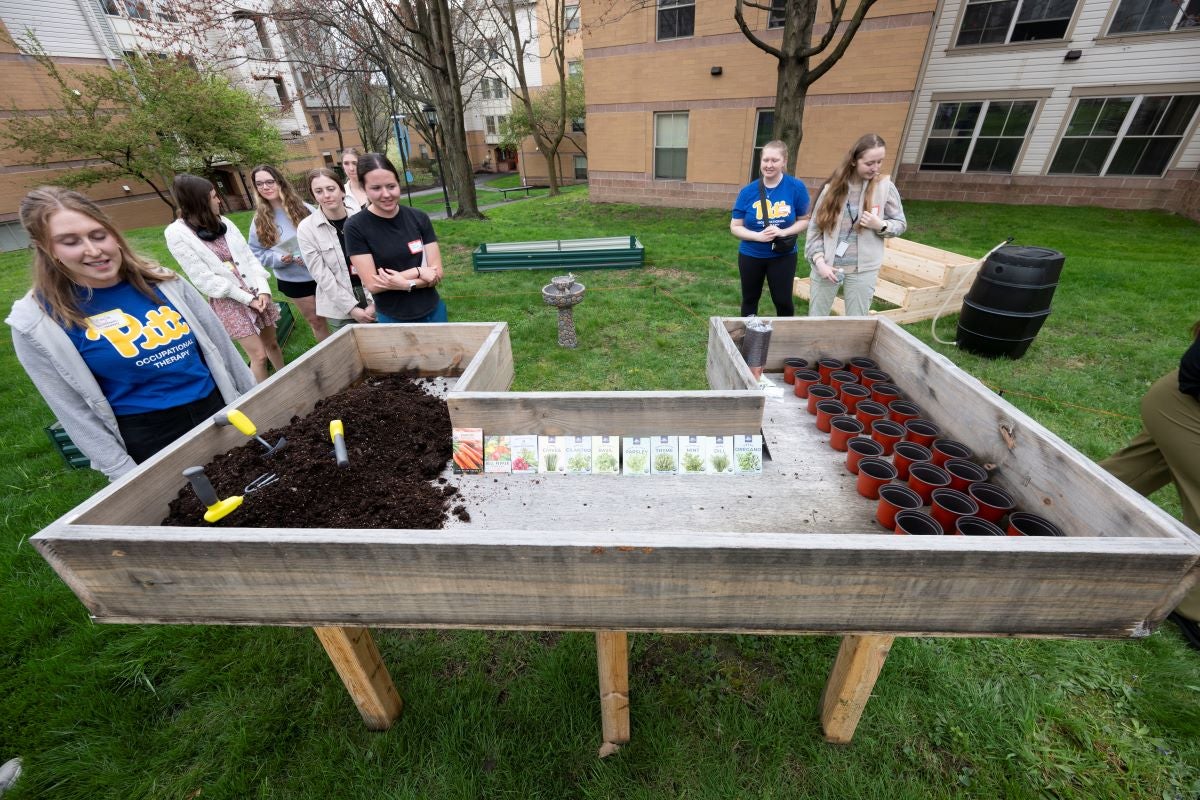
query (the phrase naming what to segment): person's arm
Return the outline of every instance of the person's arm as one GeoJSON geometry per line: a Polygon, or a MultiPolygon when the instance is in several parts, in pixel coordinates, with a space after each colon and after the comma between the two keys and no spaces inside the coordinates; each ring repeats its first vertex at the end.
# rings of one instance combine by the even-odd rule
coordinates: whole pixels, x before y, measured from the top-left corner
{"type": "Polygon", "coordinates": [[[344,256],[339,246],[332,251],[322,251],[318,241],[318,227],[321,220],[311,217],[301,223],[297,231],[297,238],[303,259],[317,285],[317,293],[323,305],[327,304],[333,308],[340,319],[353,318],[352,312],[357,306],[357,299],[341,280],[338,272],[348,275],[344,256]]]}
{"type": "Polygon", "coordinates": [[[215,254],[208,250],[195,234],[184,226],[172,224],[164,231],[168,249],[193,285],[208,298],[228,298],[249,306],[255,299],[254,295],[243,290],[220,263],[215,254]]]}
{"type": "Polygon", "coordinates": [[[269,273],[253,252],[240,232],[231,220],[223,218],[227,228],[226,241],[238,269],[243,278],[249,287],[256,292],[258,298],[265,296],[269,301],[272,291],[269,273]]]}
{"type": "Polygon", "coordinates": [[[352,218],[344,227],[344,234],[350,259],[366,290],[372,293],[391,290],[406,291],[408,287],[408,281],[400,278],[398,274],[381,265],[377,266],[366,236],[352,218]]]}
{"type": "Polygon", "coordinates": [[[439,244],[435,241],[425,243],[423,263],[416,269],[415,288],[424,288],[436,286],[441,282],[444,273],[439,244]]]}
{"type": "MultiPolygon", "coordinates": [[[[825,255],[824,234],[815,224],[809,224],[806,229],[805,257],[813,266],[819,277],[832,282],[836,282],[836,275],[832,265],[826,262],[825,255]]],[[[816,202],[812,208],[811,218],[815,220],[826,194],[828,187],[824,187],[819,195],[816,202]]]]}
{"type": "Polygon", "coordinates": [[[859,225],[874,231],[881,237],[898,237],[906,231],[907,224],[898,191],[892,182],[887,181],[883,188],[886,193],[885,201],[878,215],[865,208],[860,215],[859,225]]]}
{"type": "Polygon", "coordinates": [[[796,219],[792,224],[782,229],[779,235],[786,236],[798,235],[806,231],[810,223],[808,215],[809,198],[806,187],[796,178],[795,183],[795,191],[793,197],[793,207],[796,219]]]}
{"type": "Polygon", "coordinates": [[[247,239],[249,250],[261,265],[273,271],[277,271],[291,264],[293,259],[290,255],[284,256],[272,247],[267,247],[261,244],[256,227],[252,218],[247,239]]]}

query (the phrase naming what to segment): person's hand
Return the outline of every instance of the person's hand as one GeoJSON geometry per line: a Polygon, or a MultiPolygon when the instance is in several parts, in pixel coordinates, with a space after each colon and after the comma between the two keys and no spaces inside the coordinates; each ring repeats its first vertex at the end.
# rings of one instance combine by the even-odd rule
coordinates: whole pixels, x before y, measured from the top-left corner
{"type": "Polygon", "coordinates": [[[781,229],[775,225],[768,225],[760,234],[761,238],[760,241],[769,242],[782,235],[781,229]]]}
{"type": "Polygon", "coordinates": [[[283,264],[290,265],[297,260],[289,253],[288,254],[284,254],[279,258],[283,264]]]}
{"type": "Polygon", "coordinates": [[[400,277],[399,274],[385,267],[377,267],[377,275],[389,289],[407,290],[408,286],[408,279],[400,277]]]}
{"type": "Polygon", "coordinates": [[[375,322],[375,318],[372,305],[366,309],[357,307],[352,308],[350,312],[352,319],[359,323],[365,324],[375,322]]]}
{"type": "Polygon", "coordinates": [[[271,301],[271,297],[269,294],[263,293],[254,298],[249,305],[250,308],[256,312],[262,313],[267,310],[268,305],[271,301]]]}
{"type": "Polygon", "coordinates": [[[819,262],[814,262],[814,268],[820,277],[830,282],[837,283],[837,278],[834,269],[822,260],[819,262]]]}
{"type": "Polygon", "coordinates": [[[877,214],[869,210],[865,209],[861,213],[859,219],[859,225],[877,231],[881,230],[885,224],[885,220],[877,214]]]}

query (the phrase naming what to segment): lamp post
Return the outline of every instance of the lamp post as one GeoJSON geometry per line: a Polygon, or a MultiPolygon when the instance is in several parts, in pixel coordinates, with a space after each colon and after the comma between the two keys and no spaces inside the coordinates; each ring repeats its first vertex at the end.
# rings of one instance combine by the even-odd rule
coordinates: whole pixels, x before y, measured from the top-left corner
{"type": "Polygon", "coordinates": [[[393,114],[392,119],[397,139],[397,146],[400,157],[405,178],[405,188],[410,207],[413,206],[411,191],[411,176],[407,166],[406,151],[408,143],[407,136],[403,134],[403,127],[407,117],[403,114],[393,114]]]}
{"type": "Polygon", "coordinates": [[[452,213],[447,190],[440,153],[436,140],[436,133],[438,121],[436,108],[429,104],[425,104],[422,109],[431,132],[432,142],[435,158],[437,160],[439,177],[441,182],[447,218],[451,217],[452,213]]]}

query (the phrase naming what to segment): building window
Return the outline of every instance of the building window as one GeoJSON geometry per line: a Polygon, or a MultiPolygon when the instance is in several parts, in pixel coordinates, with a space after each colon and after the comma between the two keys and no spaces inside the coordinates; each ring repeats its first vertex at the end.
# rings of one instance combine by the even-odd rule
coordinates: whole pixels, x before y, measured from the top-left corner
{"type": "Polygon", "coordinates": [[[657,0],[657,40],[666,40],[693,36],[695,19],[695,0],[657,0]]]}
{"type": "Polygon", "coordinates": [[[313,125],[313,130],[317,132],[321,132],[324,130],[322,126],[321,116],[317,114],[310,115],[313,125]]]}
{"type": "Polygon", "coordinates": [[[654,179],[685,180],[687,171],[688,119],[688,112],[655,113],[654,122],[654,179]]]}
{"type": "Polygon", "coordinates": [[[328,114],[328,124],[329,130],[333,131],[337,131],[339,127],[337,116],[333,114],[328,114]]]}
{"type": "Polygon", "coordinates": [[[751,160],[750,181],[756,181],[760,175],[760,161],[764,145],[771,140],[774,127],[774,109],[760,109],[757,114],[755,139],[751,160]]]}
{"type": "Polygon", "coordinates": [[[1076,0],[968,0],[957,40],[956,46],[1062,39],[1065,35],[1076,4],[1076,0]]]}
{"type": "Polygon", "coordinates": [[[1166,170],[1200,103],[1200,95],[1185,96],[1149,96],[1085,98],[1079,100],[1049,169],[1050,174],[1158,176],[1166,170]]]}
{"type": "Polygon", "coordinates": [[[105,13],[112,16],[120,16],[121,14],[117,0],[102,0],[101,4],[105,13]]]}
{"type": "Polygon", "coordinates": [[[1200,0],[1121,0],[1109,29],[1109,35],[1141,32],[1172,31],[1200,26],[1200,0]]]}
{"type": "Polygon", "coordinates": [[[496,116],[485,116],[485,130],[488,135],[495,135],[497,132],[496,116]]]}
{"type": "Polygon", "coordinates": [[[580,21],[579,4],[564,4],[564,29],[569,32],[580,30],[580,21]]]}
{"type": "Polygon", "coordinates": [[[571,131],[575,133],[582,133],[586,131],[586,118],[582,116],[571,119],[571,131]]]}
{"type": "Polygon", "coordinates": [[[788,0],[772,0],[768,16],[768,21],[767,25],[768,29],[784,28],[786,18],[785,11],[788,0]]]}
{"type": "Polygon", "coordinates": [[[430,156],[428,146],[424,143],[419,143],[418,148],[421,159],[428,159],[430,156]]]}
{"type": "Polygon", "coordinates": [[[140,19],[149,20],[151,17],[147,4],[144,0],[123,0],[122,6],[125,16],[131,19],[140,19]]]}
{"type": "Polygon", "coordinates": [[[569,76],[581,76],[583,73],[583,66],[582,61],[576,60],[569,61],[567,67],[569,76]]]}
{"type": "Polygon", "coordinates": [[[583,180],[587,178],[587,160],[586,156],[578,155],[574,155],[574,177],[578,180],[583,180]]]}
{"type": "Polygon", "coordinates": [[[1035,100],[939,103],[934,114],[933,124],[920,165],[921,170],[968,172],[1012,172],[1031,124],[1037,104],[1035,100]]]}
{"type": "Polygon", "coordinates": [[[169,22],[179,22],[179,17],[170,0],[155,0],[154,5],[154,11],[159,20],[169,22]]]}

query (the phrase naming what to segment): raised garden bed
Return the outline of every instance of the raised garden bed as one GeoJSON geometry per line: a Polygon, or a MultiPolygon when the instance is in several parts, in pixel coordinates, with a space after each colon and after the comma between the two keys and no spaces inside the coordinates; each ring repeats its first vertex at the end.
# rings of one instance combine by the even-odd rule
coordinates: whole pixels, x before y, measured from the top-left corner
{"type": "Polygon", "coordinates": [[[594,269],[624,269],[640,267],[644,265],[644,248],[635,235],[580,239],[493,243],[483,243],[473,252],[473,267],[476,272],[528,269],[553,269],[567,271],[594,269]]]}

